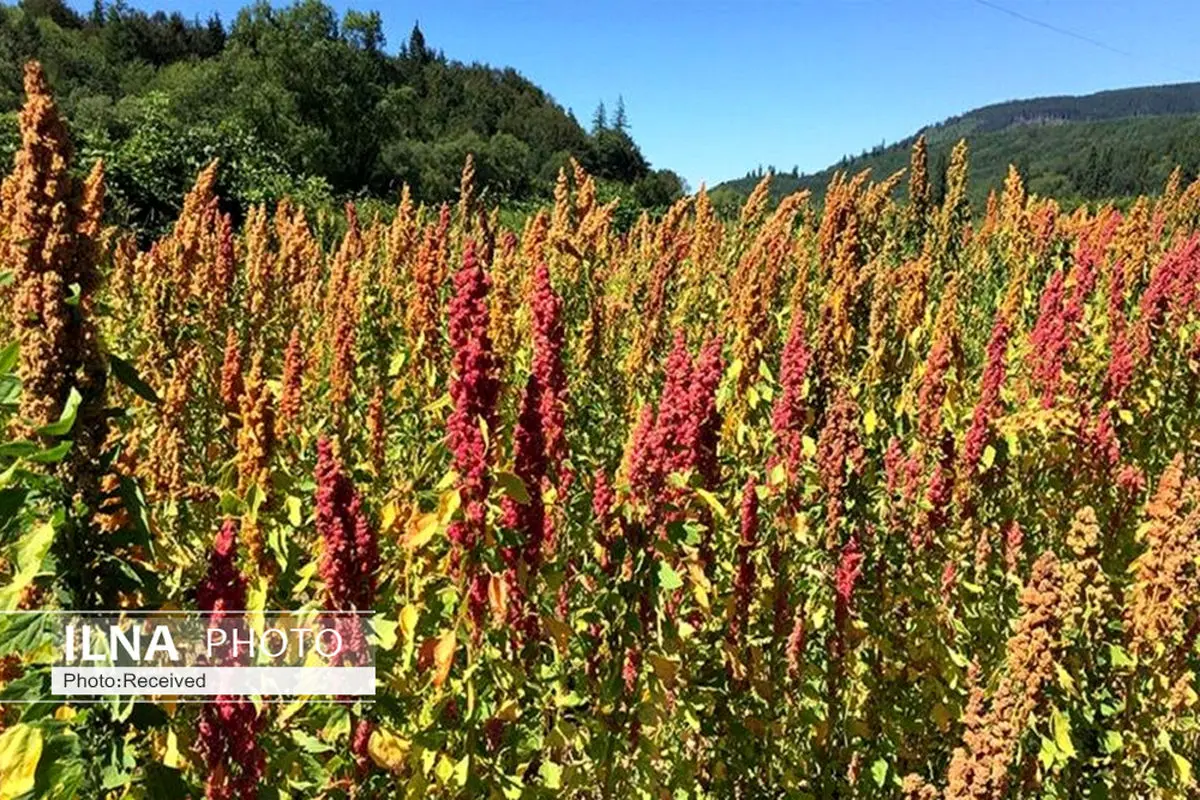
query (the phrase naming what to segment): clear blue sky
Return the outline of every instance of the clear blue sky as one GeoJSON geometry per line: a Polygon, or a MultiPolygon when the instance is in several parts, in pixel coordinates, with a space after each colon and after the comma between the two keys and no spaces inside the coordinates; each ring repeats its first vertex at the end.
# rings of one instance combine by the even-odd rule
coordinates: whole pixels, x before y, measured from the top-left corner
{"type": "MultiPolygon", "coordinates": [[[[390,50],[405,41],[415,20],[420,23],[427,42],[454,59],[512,66],[541,86],[587,125],[600,99],[611,109],[618,94],[623,96],[634,136],[653,166],[673,168],[694,186],[739,176],[761,164],[812,172],[885,140],[894,142],[928,123],[992,102],[1052,94],[1077,94],[1127,86],[1200,80],[1200,1],[1188,0],[739,0],[710,1],[652,0],[591,3],[553,0],[408,0],[393,2],[335,0],[334,7],[381,11],[390,50]]],[[[236,0],[134,0],[137,7],[176,10],[203,17],[216,10],[228,24],[243,3],[236,0]]]]}

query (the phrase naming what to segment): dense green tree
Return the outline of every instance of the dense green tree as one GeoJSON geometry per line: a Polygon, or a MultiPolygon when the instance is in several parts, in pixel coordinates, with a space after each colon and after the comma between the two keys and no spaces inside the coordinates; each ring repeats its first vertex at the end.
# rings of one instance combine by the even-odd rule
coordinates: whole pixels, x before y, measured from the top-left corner
{"type": "Polygon", "coordinates": [[[405,182],[427,203],[455,199],[465,155],[473,154],[482,192],[515,200],[551,192],[557,172],[575,158],[604,179],[628,186],[627,196],[660,199],[662,192],[632,186],[649,175],[649,165],[628,133],[622,101],[618,105],[618,127],[610,129],[605,118],[591,135],[545,92],[513,70],[453,61],[429,45],[418,23],[396,53],[388,53],[380,13],[350,10],[340,15],[322,0],[301,0],[281,8],[260,0],[242,9],[228,27],[216,17],[189,20],[177,13],[149,12],[98,0],[85,17],[60,0],[28,0],[0,8],[0,147],[10,153],[15,143],[12,113],[19,107],[23,61],[42,60],[83,154],[107,158],[115,206],[133,223],[152,229],[171,216],[198,167],[216,155],[225,161],[223,190],[235,214],[247,204],[303,191],[309,198],[372,195],[391,199],[405,182]]]}
{"type": "Polygon", "coordinates": [[[676,173],[668,169],[660,169],[648,173],[634,184],[634,197],[636,204],[644,208],[655,208],[662,209],[669,206],[685,194],[687,190],[685,183],[676,173]]]}

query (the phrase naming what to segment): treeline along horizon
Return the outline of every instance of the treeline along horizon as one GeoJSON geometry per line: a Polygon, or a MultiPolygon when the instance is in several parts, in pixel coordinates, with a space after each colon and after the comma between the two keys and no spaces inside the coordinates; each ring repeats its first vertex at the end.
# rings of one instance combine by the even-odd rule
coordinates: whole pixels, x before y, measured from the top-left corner
{"type": "Polygon", "coordinates": [[[509,202],[549,198],[557,171],[575,157],[601,180],[604,197],[620,192],[628,205],[663,209],[683,193],[681,180],[669,170],[652,170],[633,139],[624,112],[612,124],[598,116],[588,131],[544,91],[512,69],[454,61],[428,43],[417,24],[408,39],[389,50],[379,12],[337,11],[319,0],[302,0],[280,8],[264,2],[250,3],[226,23],[215,16],[191,22],[178,13],[146,12],[118,3],[97,2],[88,12],[77,12],[62,0],[29,0],[0,8],[0,111],[4,112],[5,156],[15,149],[22,63],[37,58],[55,83],[66,118],[82,154],[106,159],[110,192],[110,217],[157,234],[169,227],[192,175],[218,156],[225,165],[218,179],[223,201],[239,220],[250,204],[290,197],[334,209],[345,199],[381,198],[391,206],[404,184],[424,203],[453,200],[465,155],[473,154],[480,191],[509,202]]]}

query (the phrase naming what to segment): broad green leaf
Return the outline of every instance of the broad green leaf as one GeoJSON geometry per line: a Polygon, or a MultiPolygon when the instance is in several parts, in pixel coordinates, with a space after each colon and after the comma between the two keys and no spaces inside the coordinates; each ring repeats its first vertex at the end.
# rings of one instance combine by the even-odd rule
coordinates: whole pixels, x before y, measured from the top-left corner
{"type": "Polygon", "coordinates": [[[19,357],[19,341],[13,341],[0,350],[0,374],[5,374],[10,373],[16,368],[19,357]]]}
{"type": "Polygon", "coordinates": [[[681,577],[666,561],[660,563],[658,572],[659,586],[664,590],[670,591],[681,587],[683,584],[681,577]]]}
{"type": "Polygon", "coordinates": [[[73,428],[77,415],[78,409],[82,399],[80,394],[76,389],[72,388],[58,420],[56,422],[40,427],[37,431],[40,435],[58,437],[66,434],[73,428]]]}
{"type": "Polygon", "coordinates": [[[397,642],[397,630],[399,626],[399,621],[388,620],[378,616],[372,617],[371,624],[375,633],[375,645],[381,649],[386,650],[391,650],[397,642]]]}
{"type": "Polygon", "coordinates": [[[985,471],[989,469],[993,466],[996,454],[995,449],[990,445],[986,445],[981,457],[981,462],[982,470],[985,471]]]}
{"type": "Polygon", "coordinates": [[[1057,750],[1053,742],[1045,737],[1041,737],[1041,746],[1038,755],[1038,759],[1045,769],[1051,768],[1057,759],[1057,750]]]}
{"type": "Polygon", "coordinates": [[[887,776],[889,765],[885,759],[881,758],[872,763],[871,774],[878,787],[883,787],[887,776]]]}
{"type": "Polygon", "coordinates": [[[70,450],[73,443],[69,440],[64,440],[52,447],[42,450],[31,455],[27,456],[27,460],[36,463],[57,463],[63,459],[70,450]]]}
{"type": "Polygon", "coordinates": [[[147,503],[139,485],[134,479],[123,475],[120,479],[120,495],[124,508],[129,515],[133,529],[136,534],[136,542],[146,548],[151,557],[155,556],[153,537],[151,530],[147,503]]]}
{"type": "Polygon", "coordinates": [[[1069,718],[1056,708],[1052,708],[1051,717],[1055,746],[1065,759],[1071,759],[1076,753],[1071,737],[1071,730],[1069,718]]]}
{"type": "Polygon", "coordinates": [[[142,380],[136,368],[130,362],[111,354],[108,357],[112,374],[123,384],[141,398],[153,404],[158,404],[160,400],[153,388],[142,380]]]}
{"type": "Polygon", "coordinates": [[[26,440],[16,440],[0,444],[0,457],[23,458],[34,454],[39,451],[39,445],[34,442],[26,440]]]}
{"type": "Polygon", "coordinates": [[[54,641],[54,615],[38,612],[26,612],[28,613],[6,614],[0,615],[0,657],[14,653],[23,654],[31,653],[44,644],[54,641]]]}
{"type": "Polygon", "coordinates": [[[1109,646],[1110,659],[1113,667],[1131,667],[1136,666],[1135,660],[1131,658],[1125,650],[1118,645],[1113,644],[1109,646]]]}
{"type": "Polygon", "coordinates": [[[551,789],[558,789],[562,788],[562,767],[551,761],[544,761],[541,766],[540,773],[546,788],[551,789]]]}

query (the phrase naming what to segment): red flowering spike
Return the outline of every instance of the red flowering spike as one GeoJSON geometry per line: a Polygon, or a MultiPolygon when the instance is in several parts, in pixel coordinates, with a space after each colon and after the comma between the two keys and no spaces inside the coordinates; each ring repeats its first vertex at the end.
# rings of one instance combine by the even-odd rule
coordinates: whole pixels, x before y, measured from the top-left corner
{"type": "MultiPolygon", "coordinates": [[[[261,722],[252,703],[220,694],[202,709],[197,731],[196,749],[208,773],[205,783],[205,796],[211,800],[250,800],[258,796],[259,784],[265,772],[266,757],[259,745],[261,722]]],[[[202,611],[214,612],[210,625],[230,624],[222,612],[244,609],[246,604],[246,582],[236,565],[238,523],[227,519],[218,533],[212,550],[206,575],[197,588],[197,604],[202,611]]]]}
{"type": "Polygon", "coordinates": [[[538,409],[540,413],[548,472],[559,478],[567,448],[565,437],[565,410],[566,378],[561,356],[564,348],[564,329],[562,319],[562,301],[551,288],[549,271],[545,263],[540,263],[534,273],[531,303],[533,320],[533,349],[532,372],[539,385],[538,409]]]}
{"type": "Polygon", "coordinates": [[[794,475],[803,458],[802,441],[807,410],[803,393],[812,357],[806,340],[804,315],[797,309],[793,314],[788,338],[783,351],[780,367],[780,394],[772,409],[772,429],[775,435],[777,450],[790,475],[794,475]]]}
{"type": "MultiPolygon", "coordinates": [[[[496,359],[489,334],[489,314],[487,299],[490,283],[482,264],[476,259],[474,242],[467,240],[464,250],[462,266],[454,277],[455,294],[449,305],[449,336],[453,351],[453,377],[449,391],[455,405],[447,424],[447,440],[460,481],[458,489],[462,505],[462,519],[451,524],[448,535],[455,546],[454,556],[457,563],[465,566],[472,616],[478,633],[485,619],[487,577],[475,573],[479,567],[477,550],[483,543],[486,527],[487,499],[491,484],[487,441],[483,431],[496,432],[496,410],[499,390],[496,359]]],[[[531,494],[539,489],[530,486],[531,494]]]]}

